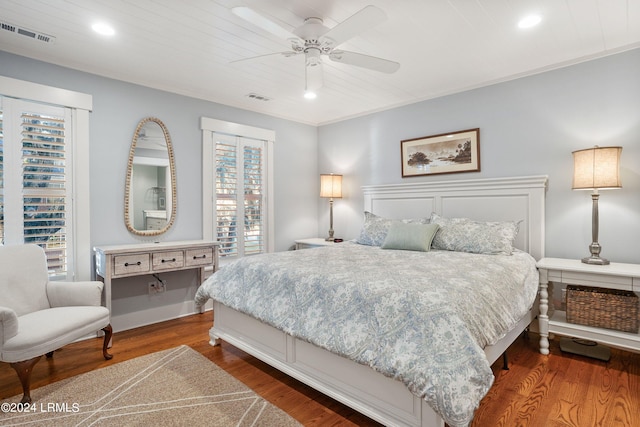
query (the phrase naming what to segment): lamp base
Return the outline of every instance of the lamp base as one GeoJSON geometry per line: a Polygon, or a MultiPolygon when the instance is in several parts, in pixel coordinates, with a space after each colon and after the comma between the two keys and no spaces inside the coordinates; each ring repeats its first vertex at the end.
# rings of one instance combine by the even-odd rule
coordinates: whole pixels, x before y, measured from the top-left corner
{"type": "Polygon", "coordinates": [[[582,263],[596,265],[609,265],[610,261],[606,259],[602,258],[598,256],[592,256],[588,257],[582,258],[582,263]]]}
{"type": "Polygon", "coordinates": [[[332,236],[325,238],[325,241],[333,241],[336,239],[332,236]]]}

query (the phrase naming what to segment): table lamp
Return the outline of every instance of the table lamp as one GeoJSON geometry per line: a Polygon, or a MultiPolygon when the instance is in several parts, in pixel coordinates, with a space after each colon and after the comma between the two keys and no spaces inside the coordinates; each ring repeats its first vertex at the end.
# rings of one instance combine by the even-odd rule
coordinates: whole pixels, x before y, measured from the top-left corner
{"type": "Polygon", "coordinates": [[[622,147],[596,147],[573,152],[574,164],[574,172],[572,189],[581,190],[592,190],[592,242],[589,247],[591,255],[582,259],[582,262],[588,264],[605,265],[610,264],[608,260],[600,257],[601,247],[598,241],[599,220],[598,209],[599,189],[607,189],[622,188],[619,171],[619,163],[622,147]]]}
{"type": "Polygon", "coordinates": [[[342,198],[342,175],[328,174],[320,174],[320,197],[325,198],[329,198],[330,212],[330,219],[329,236],[324,240],[329,241],[334,241],[333,218],[333,198],[342,198]]]}

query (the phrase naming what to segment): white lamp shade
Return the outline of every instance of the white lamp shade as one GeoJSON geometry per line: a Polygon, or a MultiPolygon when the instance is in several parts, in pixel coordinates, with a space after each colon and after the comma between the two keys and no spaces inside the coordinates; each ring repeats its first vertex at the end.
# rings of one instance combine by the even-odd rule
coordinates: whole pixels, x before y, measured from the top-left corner
{"type": "Polygon", "coordinates": [[[323,174],[319,177],[321,178],[320,187],[320,197],[327,198],[342,198],[342,175],[328,174],[323,174]]]}
{"type": "Polygon", "coordinates": [[[622,188],[619,170],[619,163],[622,147],[597,147],[575,151],[573,152],[574,162],[574,173],[572,189],[597,189],[618,188],[622,188]]]}

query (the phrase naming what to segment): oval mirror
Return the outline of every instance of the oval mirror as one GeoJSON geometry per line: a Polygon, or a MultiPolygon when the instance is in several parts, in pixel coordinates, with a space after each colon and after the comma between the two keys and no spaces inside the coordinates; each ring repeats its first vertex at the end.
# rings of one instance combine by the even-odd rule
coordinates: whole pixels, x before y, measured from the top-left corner
{"type": "Polygon", "coordinates": [[[173,224],[176,214],[176,179],[174,158],[170,135],[162,120],[152,117],[141,119],[136,129],[131,144],[128,162],[125,193],[125,222],[129,231],[137,235],[148,236],[154,236],[166,232],[173,224]]]}

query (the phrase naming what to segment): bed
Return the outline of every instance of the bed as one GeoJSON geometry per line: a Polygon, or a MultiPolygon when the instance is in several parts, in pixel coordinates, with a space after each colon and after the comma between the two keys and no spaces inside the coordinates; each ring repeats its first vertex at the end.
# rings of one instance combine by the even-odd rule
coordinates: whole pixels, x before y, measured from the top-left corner
{"type": "Polygon", "coordinates": [[[225,267],[200,286],[195,299],[200,305],[210,298],[214,300],[214,324],[210,331],[212,346],[224,340],[385,425],[436,427],[468,425],[480,400],[494,381],[490,366],[536,317],[537,272],[534,261],[544,256],[544,205],[547,177],[537,176],[372,186],[363,187],[366,220],[357,243],[347,242],[328,247],[270,254],[238,261],[236,273],[231,266],[225,267]],[[433,244],[439,248],[457,240],[450,230],[465,230],[469,224],[480,227],[498,227],[502,233],[506,224],[518,224],[512,252],[469,253],[461,250],[433,250],[429,251],[386,249],[365,240],[376,237],[376,228],[364,229],[377,221],[386,221],[388,236],[433,227],[416,224],[438,224],[433,244]],[[526,295],[505,297],[509,285],[515,289],[526,282],[526,295]],[[465,218],[462,229],[454,227],[456,218],[465,218]],[[505,283],[491,287],[499,279],[505,283]]]}

